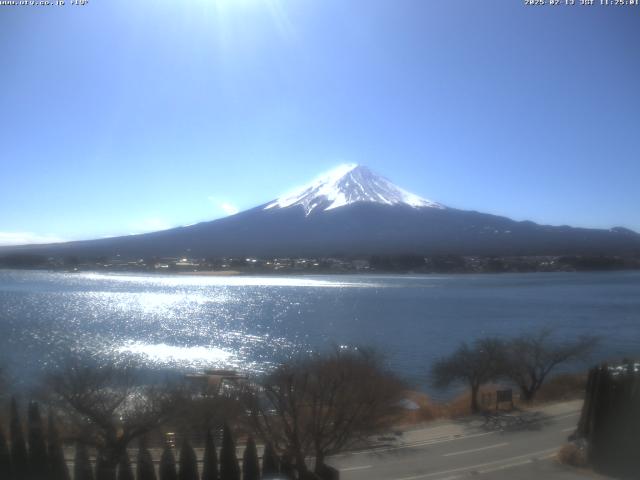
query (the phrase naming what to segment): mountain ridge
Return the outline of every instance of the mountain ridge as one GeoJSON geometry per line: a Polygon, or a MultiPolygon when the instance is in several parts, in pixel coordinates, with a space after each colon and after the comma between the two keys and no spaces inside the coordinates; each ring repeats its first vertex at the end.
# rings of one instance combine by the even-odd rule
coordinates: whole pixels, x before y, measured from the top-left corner
{"type": "Polygon", "coordinates": [[[346,164],[299,189],[269,202],[224,218],[183,227],[137,235],[45,245],[37,245],[0,248],[0,254],[26,252],[47,255],[73,255],[85,257],[114,256],[137,258],[155,256],[226,257],[247,256],[270,257],[283,256],[316,257],[339,255],[414,254],[499,255],[636,254],[640,254],[640,234],[618,226],[609,230],[540,225],[529,221],[515,221],[506,217],[473,211],[454,209],[408,192],[363,166],[346,164]]]}

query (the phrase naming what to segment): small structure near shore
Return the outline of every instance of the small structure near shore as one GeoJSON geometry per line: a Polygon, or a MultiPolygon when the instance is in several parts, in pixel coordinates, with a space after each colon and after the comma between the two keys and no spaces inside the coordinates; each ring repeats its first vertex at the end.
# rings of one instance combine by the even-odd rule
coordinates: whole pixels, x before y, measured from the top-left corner
{"type": "Polygon", "coordinates": [[[200,391],[203,396],[214,395],[218,395],[228,388],[234,389],[239,387],[248,380],[247,376],[234,370],[216,369],[209,369],[200,374],[192,374],[186,375],[187,380],[196,386],[200,391]]]}

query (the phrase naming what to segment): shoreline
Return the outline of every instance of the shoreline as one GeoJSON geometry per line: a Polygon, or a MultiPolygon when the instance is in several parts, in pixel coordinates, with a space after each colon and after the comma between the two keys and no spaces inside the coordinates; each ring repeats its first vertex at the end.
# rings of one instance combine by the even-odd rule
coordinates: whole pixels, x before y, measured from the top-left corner
{"type": "MultiPolygon", "coordinates": [[[[204,276],[236,276],[245,275],[245,273],[240,271],[234,270],[222,270],[218,271],[212,270],[206,271],[182,272],[158,272],[161,274],[173,275],[177,275],[204,276]]],[[[159,273],[157,272],[148,272],[151,273],[159,273]]]]}
{"type": "Polygon", "coordinates": [[[286,271],[258,271],[224,270],[176,271],[140,270],[115,270],[83,268],[73,269],[43,268],[36,267],[24,268],[0,266],[0,271],[60,273],[84,273],[124,275],[141,275],[158,276],[195,277],[287,277],[342,276],[383,276],[387,275],[400,276],[420,276],[443,275],[460,277],[468,275],[480,275],[485,276],[502,275],[560,274],[565,273],[584,274],[625,273],[640,272],[640,268],[599,269],[581,270],[547,270],[491,272],[487,271],[434,271],[428,272],[380,270],[372,271],[324,271],[307,272],[298,270],[286,271]]]}
{"type": "Polygon", "coordinates": [[[310,272],[297,270],[285,271],[257,271],[223,270],[181,271],[175,271],[108,269],[94,269],[90,268],[64,269],[40,267],[31,267],[21,268],[13,266],[0,266],[0,271],[6,271],[62,273],[86,273],[109,274],[143,274],[153,276],[157,275],[168,276],[195,276],[210,277],[253,276],[257,277],[316,276],[384,276],[388,275],[401,276],[414,276],[449,275],[453,276],[476,275],[513,275],[538,274],[575,273],[579,274],[588,273],[613,273],[640,272],[640,267],[636,268],[561,270],[506,271],[395,271],[391,270],[385,271],[374,271],[370,270],[364,271],[316,271],[310,272]]]}

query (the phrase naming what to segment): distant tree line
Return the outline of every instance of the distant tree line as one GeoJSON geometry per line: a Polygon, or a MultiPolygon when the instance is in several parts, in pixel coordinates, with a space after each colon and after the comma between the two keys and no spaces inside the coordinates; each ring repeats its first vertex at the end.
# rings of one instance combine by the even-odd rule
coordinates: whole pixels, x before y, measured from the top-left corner
{"type": "Polygon", "coordinates": [[[410,271],[422,273],[521,273],[544,271],[600,271],[634,269],[640,269],[640,257],[636,256],[587,255],[561,256],[529,256],[525,255],[503,256],[498,255],[488,256],[468,256],[448,254],[428,255],[400,254],[396,255],[375,255],[369,258],[372,270],[384,272],[405,272],[410,271]]]}
{"type": "MultiPolygon", "coordinates": [[[[447,273],[514,273],[568,271],[604,271],[634,269],[640,269],[640,255],[615,256],[611,255],[553,255],[539,256],[517,255],[504,256],[498,255],[485,255],[429,254],[403,253],[397,254],[362,255],[358,256],[337,254],[327,257],[317,257],[313,263],[308,262],[304,269],[297,265],[295,256],[291,257],[288,266],[285,261],[277,272],[283,274],[306,270],[334,272],[339,271],[345,272],[358,271],[362,268],[355,264],[362,261],[368,262],[371,271],[384,272],[447,273]],[[337,258],[342,263],[337,270],[333,268],[333,263],[337,258]]],[[[49,257],[42,255],[22,253],[15,253],[0,256],[0,267],[21,269],[38,268],[62,269],[66,270],[78,268],[105,270],[114,269],[121,271],[155,270],[155,265],[160,261],[159,257],[131,258],[129,265],[124,258],[119,258],[115,265],[109,265],[110,261],[109,257],[80,257],[72,255],[49,257]]],[[[201,265],[203,269],[221,269],[224,264],[228,268],[250,273],[261,272],[274,272],[273,268],[267,268],[266,263],[275,259],[261,259],[256,263],[248,263],[245,255],[231,258],[208,257],[201,265]]],[[[177,267],[173,266],[166,271],[175,271],[177,267]]]]}
{"type": "Polygon", "coordinates": [[[10,254],[0,257],[0,266],[8,268],[42,268],[47,267],[49,263],[47,257],[42,255],[26,254],[10,254]]]}

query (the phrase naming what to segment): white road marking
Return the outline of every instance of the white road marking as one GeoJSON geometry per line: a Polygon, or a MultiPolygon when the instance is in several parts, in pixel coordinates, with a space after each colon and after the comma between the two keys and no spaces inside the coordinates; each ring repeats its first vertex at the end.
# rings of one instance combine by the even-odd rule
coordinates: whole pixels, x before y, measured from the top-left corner
{"type": "MultiPolygon", "coordinates": [[[[555,453],[559,446],[556,447],[513,457],[503,459],[485,463],[456,468],[448,470],[412,476],[396,478],[392,480],[414,480],[423,479],[440,475],[444,475],[472,470],[477,470],[483,467],[488,467],[493,465],[500,467],[502,462],[510,462],[515,461],[529,457],[530,460],[541,455],[548,455],[553,452],[555,453]]],[[[502,465],[511,465],[509,463],[502,465]]]]}
{"type": "Polygon", "coordinates": [[[554,420],[568,418],[573,416],[577,416],[581,414],[581,411],[576,411],[578,412],[574,412],[560,415],[556,416],[551,416],[550,419],[554,420]]]}
{"type": "MultiPolygon", "coordinates": [[[[452,442],[452,441],[480,437],[499,433],[496,431],[487,432],[467,435],[462,435],[454,437],[444,438],[442,436],[422,441],[414,442],[409,444],[380,448],[376,448],[336,455],[332,458],[338,458],[355,455],[359,455],[385,452],[418,447],[423,446],[452,442]]],[[[550,417],[552,419],[557,420],[579,415],[582,413],[577,411],[550,417]]]]}
{"type": "Polygon", "coordinates": [[[342,472],[352,471],[361,470],[372,468],[372,465],[365,465],[363,466],[359,466],[342,468],[338,469],[342,472]]]}
{"type": "Polygon", "coordinates": [[[441,456],[446,457],[454,456],[481,451],[489,449],[497,448],[509,445],[508,441],[507,442],[501,443],[472,449],[444,454],[441,456]]]}
{"type": "MultiPolygon", "coordinates": [[[[496,467],[491,468],[478,471],[482,474],[494,472],[497,471],[504,470],[515,467],[525,465],[532,463],[535,460],[533,459],[529,459],[521,461],[503,465],[496,467]]],[[[553,453],[542,457],[538,457],[537,460],[545,460],[550,459],[556,456],[556,453],[553,453]]]]}
{"type": "MultiPolygon", "coordinates": [[[[447,436],[440,436],[427,440],[415,442],[409,444],[380,448],[376,448],[336,455],[332,458],[337,458],[351,456],[369,454],[375,454],[404,449],[417,448],[423,446],[452,442],[458,440],[480,437],[495,434],[500,432],[494,431],[481,433],[455,436],[451,435],[447,436]]],[[[445,471],[414,476],[398,478],[392,480],[416,480],[449,473],[462,472],[466,470],[471,470],[505,461],[511,460],[553,451],[554,453],[542,458],[544,459],[553,457],[559,446],[552,449],[520,456],[468,467],[463,467],[445,471]]],[[[581,415],[581,411],[572,412],[553,416],[551,416],[552,421],[581,415]]],[[[498,470],[524,464],[531,462],[531,458],[524,461],[495,467],[498,470]]],[[[339,470],[343,471],[358,470],[372,468],[372,465],[358,467],[353,467],[339,470]]],[[[461,477],[458,475],[453,475],[439,480],[454,480],[461,477]]],[[[562,433],[575,430],[575,426],[562,430],[562,433]]],[[[496,446],[491,446],[483,448],[496,448],[496,446]]],[[[466,452],[460,452],[456,454],[468,453],[466,452]]],[[[448,454],[444,456],[449,456],[452,454],[448,454]]]]}
{"type": "Polygon", "coordinates": [[[566,428],[560,431],[562,432],[562,433],[576,430],[576,427],[568,427],[570,428],[566,428]]]}
{"type": "Polygon", "coordinates": [[[400,445],[396,447],[389,447],[392,449],[410,448],[428,445],[443,443],[447,443],[452,441],[473,438],[485,436],[497,433],[492,431],[493,432],[486,432],[475,434],[463,435],[455,437],[450,437],[446,439],[434,439],[422,441],[415,442],[404,445],[400,445]]]}
{"type": "Polygon", "coordinates": [[[479,437],[496,434],[496,431],[495,431],[466,435],[462,435],[458,437],[450,437],[446,439],[430,440],[421,441],[408,444],[381,448],[374,448],[367,450],[352,452],[345,454],[334,455],[332,458],[337,458],[349,456],[368,454],[374,454],[404,449],[415,448],[423,446],[452,442],[453,441],[479,437]]]}

